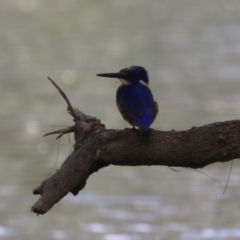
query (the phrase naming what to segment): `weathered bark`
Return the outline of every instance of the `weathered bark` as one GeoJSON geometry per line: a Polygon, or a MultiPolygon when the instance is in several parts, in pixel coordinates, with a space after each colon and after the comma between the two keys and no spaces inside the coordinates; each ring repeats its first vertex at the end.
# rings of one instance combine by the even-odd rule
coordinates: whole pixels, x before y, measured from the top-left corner
{"type": "MultiPolygon", "coordinates": [[[[109,130],[105,128],[97,118],[87,116],[78,110],[72,108],[70,102],[68,102],[68,108],[70,113],[74,118],[75,125],[66,129],[51,133],[49,134],[60,134],[61,137],[64,133],[74,132],[75,138],[75,143],[74,150],[66,160],[58,171],[49,178],[45,179],[38,187],[33,190],[33,194],[41,194],[40,199],[36,202],[32,208],[33,213],[44,214],[67,194],[70,192],[74,195],[77,195],[79,191],[83,189],[89,176],[100,169],[111,164],[125,166],[158,165],[193,168],[201,168],[207,165],[217,162],[225,162],[240,157],[240,121],[238,120],[214,123],[200,127],[194,127],[186,131],[159,131],[151,129],[149,133],[145,134],[133,129],[115,130],[109,130]]],[[[62,95],[64,94],[59,90],[62,95]]]]}

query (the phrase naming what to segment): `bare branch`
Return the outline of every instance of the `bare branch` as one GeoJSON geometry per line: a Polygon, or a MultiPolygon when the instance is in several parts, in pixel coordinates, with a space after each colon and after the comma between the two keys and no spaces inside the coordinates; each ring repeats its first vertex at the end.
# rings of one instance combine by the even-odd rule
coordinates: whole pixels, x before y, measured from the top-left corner
{"type": "MultiPolygon", "coordinates": [[[[46,135],[55,134],[62,134],[74,132],[75,140],[74,150],[62,165],[60,169],[50,177],[44,180],[38,187],[33,190],[33,194],[41,196],[33,206],[32,211],[37,214],[43,214],[50,210],[54,205],[70,192],[74,195],[77,195],[79,191],[83,189],[89,176],[100,169],[109,165],[132,166],[144,166],[159,165],[173,167],[200,168],[216,162],[226,162],[240,157],[240,121],[236,120],[223,122],[218,122],[199,127],[194,127],[186,131],[159,131],[151,129],[148,134],[144,134],[136,130],[131,129],[117,130],[106,129],[99,119],[86,115],[75,108],[71,108],[70,113],[74,118],[75,123],[74,126],[61,130],[49,133],[46,135]]],[[[68,107],[72,105],[69,102],[68,107]]]]}
{"type": "Polygon", "coordinates": [[[71,127],[68,127],[64,129],[62,129],[55,131],[44,134],[43,137],[55,134],[59,134],[56,139],[58,139],[62,137],[63,135],[68,134],[74,132],[74,126],[69,126],[71,127]]]}
{"type": "Polygon", "coordinates": [[[51,82],[58,90],[67,103],[68,108],[71,113],[71,114],[74,118],[75,121],[76,117],[72,106],[66,95],[56,83],[49,77],[48,78],[51,82]]]}

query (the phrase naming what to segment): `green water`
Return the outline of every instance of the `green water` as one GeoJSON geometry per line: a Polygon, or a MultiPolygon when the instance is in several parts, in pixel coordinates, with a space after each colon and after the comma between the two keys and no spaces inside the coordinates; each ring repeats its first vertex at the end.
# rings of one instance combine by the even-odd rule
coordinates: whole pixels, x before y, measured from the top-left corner
{"type": "Polygon", "coordinates": [[[150,85],[156,100],[159,104],[160,112],[152,128],[164,130],[182,130],[218,121],[240,119],[240,2],[236,0],[176,0],[122,1],[32,0],[4,1],[0,2],[0,94],[1,107],[0,144],[0,239],[36,240],[49,239],[113,240],[178,239],[240,239],[239,199],[240,165],[235,161],[226,193],[222,194],[230,168],[230,163],[213,165],[201,170],[219,180],[220,184],[197,172],[184,169],[178,172],[165,167],[109,167],[91,176],[85,189],[77,196],[68,195],[44,216],[38,217],[30,212],[31,207],[38,198],[32,195],[32,189],[39,185],[41,181],[54,173],[70,152],[73,144],[73,136],[70,142],[66,136],[62,138],[58,149],[58,143],[54,137],[41,138],[44,133],[72,124],[72,119],[66,112],[66,104],[52,85],[47,81],[47,76],[52,77],[64,90],[74,106],[86,113],[100,118],[107,127],[122,129],[129,126],[122,119],[115,105],[115,91],[119,84],[117,80],[104,79],[95,77],[96,73],[114,71],[133,65],[143,65],[149,71],[150,85]]]}

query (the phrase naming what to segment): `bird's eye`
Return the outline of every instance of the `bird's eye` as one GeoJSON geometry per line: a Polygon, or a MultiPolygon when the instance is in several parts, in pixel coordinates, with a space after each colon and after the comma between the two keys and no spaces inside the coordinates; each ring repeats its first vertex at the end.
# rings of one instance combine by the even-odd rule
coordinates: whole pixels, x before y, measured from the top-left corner
{"type": "Polygon", "coordinates": [[[125,72],[121,72],[127,77],[130,76],[129,72],[123,71],[125,72]]]}
{"type": "Polygon", "coordinates": [[[121,70],[120,71],[120,72],[127,76],[129,76],[129,73],[127,69],[125,68],[121,70]]]}

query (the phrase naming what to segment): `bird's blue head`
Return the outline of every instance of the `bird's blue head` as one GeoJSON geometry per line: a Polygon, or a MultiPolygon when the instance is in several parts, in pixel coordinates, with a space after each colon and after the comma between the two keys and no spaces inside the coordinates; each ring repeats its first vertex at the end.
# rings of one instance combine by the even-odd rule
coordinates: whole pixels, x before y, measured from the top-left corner
{"type": "Polygon", "coordinates": [[[148,74],[145,68],[140,66],[130,66],[132,67],[122,69],[117,73],[109,73],[97,74],[97,76],[105,77],[116,78],[120,79],[123,85],[128,85],[135,84],[141,82],[145,84],[146,85],[148,85],[149,81],[148,74]]]}

